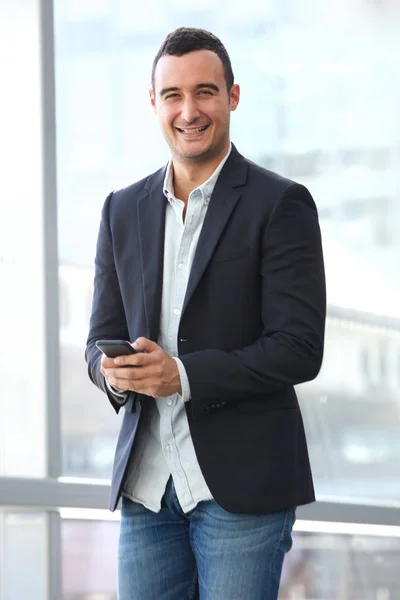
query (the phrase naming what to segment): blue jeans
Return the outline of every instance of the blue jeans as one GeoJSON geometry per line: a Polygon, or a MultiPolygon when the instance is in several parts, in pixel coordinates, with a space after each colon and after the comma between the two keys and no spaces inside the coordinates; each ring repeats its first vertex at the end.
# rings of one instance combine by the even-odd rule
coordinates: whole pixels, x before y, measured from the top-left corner
{"type": "Polygon", "coordinates": [[[122,501],[120,538],[118,556],[118,600],[210,600],[277,600],[281,573],[285,553],[290,550],[292,543],[291,533],[294,520],[294,510],[262,515],[235,514],[225,511],[213,500],[199,503],[195,509],[188,514],[184,514],[179,504],[173,484],[170,478],[163,498],[161,510],[158,514],[124,497],[122,501]]]}

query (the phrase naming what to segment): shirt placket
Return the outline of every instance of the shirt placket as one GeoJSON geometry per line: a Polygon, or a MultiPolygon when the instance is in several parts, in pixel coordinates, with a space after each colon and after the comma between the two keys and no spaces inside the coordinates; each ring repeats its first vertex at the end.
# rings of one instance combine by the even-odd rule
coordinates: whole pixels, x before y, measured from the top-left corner
{"type": "MultiPolygon", "coordinates": [[[[198,189],[193,191],[189,198],[183,231],[177,255],[175,259],[174,270],[173,288],[171,296],[171,312],[169,322],[167,341],[169,353],[173,356],[178,356],[177,342],[179,326],[187,284],[189,276],[188,270],[189,266],[188,259],[194,231],[198,223],[202,206],[202,193],[198,189]]],[[[181,406],[177,406],[178,395],[174,394],[167,400],[168,414],[164,405],[161,432],[164,455],[174,478],[175,485],[178,497],[184,507],[189,506],[193,499],[186,475],[182,467],[181,463],[173,425],[177,421],[173,419],[173,411],[185,409],[181,406]]]]}

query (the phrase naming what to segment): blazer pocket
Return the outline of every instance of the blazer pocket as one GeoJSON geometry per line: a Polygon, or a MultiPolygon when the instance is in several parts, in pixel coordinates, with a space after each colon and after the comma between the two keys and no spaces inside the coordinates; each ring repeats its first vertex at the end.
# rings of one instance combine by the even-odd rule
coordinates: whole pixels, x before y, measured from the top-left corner
{"type": "Polygon", "coordinates": [[[236,260],[250,256],[251,251],[250,247],[237,248],[229,252],[224,252],[218,253],[214,256],[213,261],[214,263],[218,263],[236,260]]]}

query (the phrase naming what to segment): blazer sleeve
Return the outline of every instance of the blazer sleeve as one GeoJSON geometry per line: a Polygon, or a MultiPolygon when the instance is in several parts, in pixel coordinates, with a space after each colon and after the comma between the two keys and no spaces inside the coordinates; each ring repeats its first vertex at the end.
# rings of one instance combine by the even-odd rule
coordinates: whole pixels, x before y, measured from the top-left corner
{"type": "Polygon", "coordinates": [[[106,394],[117,413],[122,406],[133,407],[137,395],[133,392],[127,392],[124,398],[113,393],[107,385],[104,377],[100,371],[102,352],[94,345],[98,339],[116,339],[129,340],[129,333],[122,300],[119,283],[115,266],[109,212],[113,193],[110,193],[105,202],[102,212],[96,250],[94,288],[92,308],[89,331],[85,355],[88,366],[88,373],[92,382],[106,394]]]}
{"type": "Polygon", "coordinates": [[[309,192],[304,186],[293,183],[284,190],[275,206],[263,235],[261,255],[262,299],[262,335],[252,345],[229,352],[216,349],[204,350],[180,356],[187,373],[191,391],[190,409],[194,420],[204,417],[211,406],[219,406],[264,395],[273,390],[311,380],[316,377],[322,365],[326,309],[326,293],[322,246],[316,206],[309,192]]]}

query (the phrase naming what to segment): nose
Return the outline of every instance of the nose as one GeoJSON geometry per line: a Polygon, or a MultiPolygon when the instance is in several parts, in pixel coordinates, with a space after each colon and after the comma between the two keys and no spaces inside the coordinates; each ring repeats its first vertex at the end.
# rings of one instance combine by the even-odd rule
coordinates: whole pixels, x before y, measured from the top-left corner
{"type": "Polygon", "coordinates": [[[199,117],[199,112],[196,101],[193,97],[186,97],[181,107],[181,118],[188,123],[192,123],[195,119],[199,117]]]}

